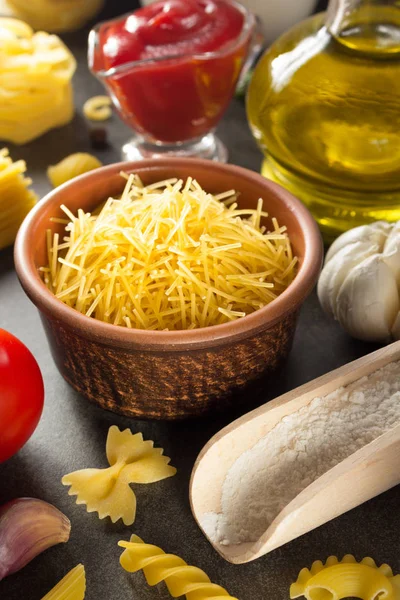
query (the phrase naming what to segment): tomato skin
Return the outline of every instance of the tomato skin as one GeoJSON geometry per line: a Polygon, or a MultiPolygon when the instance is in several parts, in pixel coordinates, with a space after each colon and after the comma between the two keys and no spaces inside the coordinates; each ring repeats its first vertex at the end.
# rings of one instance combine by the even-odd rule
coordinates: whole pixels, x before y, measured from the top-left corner
{"type": "Polygon", "coordinates": [[[17,338],[5,330],[0,329],[0,463],[14,455],[27,441],[34,431],[39,421],[42,412],[44,399],[44,388],[42,376],[38,365],[34,357],[27,347],[17,338]]]}

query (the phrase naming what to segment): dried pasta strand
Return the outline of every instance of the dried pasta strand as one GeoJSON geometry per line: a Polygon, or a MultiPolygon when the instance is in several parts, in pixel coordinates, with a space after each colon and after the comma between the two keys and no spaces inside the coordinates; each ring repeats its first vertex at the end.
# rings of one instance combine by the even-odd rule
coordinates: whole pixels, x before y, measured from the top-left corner
{"type": "Polygon", "coordinates": [[[86,586],[86,579],[84,566],[80,564],[73,569],[49,592],[41,600],[83,600],[85,596],[86,586]]]}
{"type": "Polygon", "coordinates": [[[232,600],[237,600],[224,588],[211,582],[205,572],[196,567],[190,566],[182,559],[176,555],[166,554],[160,547],[144,543],[142,539],[135,535],[132,535],[129,542],[121,541],[117,544],[125,549],[120,558],[120,564],[127,572],[134,573],[142,569],[148,585],[153,586],[165,581],[168,590],[172,597],[177,598],[185,595],[188,600],[217,600],[217,598],[228,598],[232,600]]]}
{"type": "MultiPolygon", "coordinates": [[[[102,166],[102,163],[94,156],[88,153],[74,153],[67,156],[55,165],[49,166],[47,170],[47,175],[53,187],[57,187],[65,182],[78,176],[102,166]]],[[[81,227],[84,225],[84,214],[80,221],[81,227]]]]}
{"type": "Polygon", "coordinates": [[[110,118],[112,114],[112,110],[111,108],[112,102],[109,96],[103,95],[99,95],[88,99],[84,104],[83,109],[84,114],[87,119],[94,121],[102,121],[106,120],[110,118]]]}
{"type": "Polygon", "coordinates": [[[330,556],[324,565],[321,561],[315,561],[310,570],[306,568],[302,569],[296,582],[291,585],[289,598],[294,599],[304,595],[307,600],[342,600],[350,597],[359,598],[363,600],[400,600],[400,575],[393,576],[392,570],[386,563],[378,567],[372,558],[366,557],[359,564],[353,555],[346,555],[340,562],[336,556],[330,556]]]}
{"type": "Polygon", "coordinates": [[[132,483],[144,484],[160,481],[176,474],[176,469],[169,465],[170,458],[163,455],[163,449],[154,447],[154,441],[144,441],[141,433],[134,434],[128,429],[121,431],[115,426],[111,426],[108,433],[106,448],[107,459],[110,467],[105,469],[84,469],[65,475],[62,479],[63,485],[70,486],[69,495],[77,495],[76,504],[85,504],[88,512],[97,512],[100,519],[109,516],[114,523],[121,518],[125,525],[130,525],[134,522],[136,514],[136,496],[130,487],[132,483]]]}

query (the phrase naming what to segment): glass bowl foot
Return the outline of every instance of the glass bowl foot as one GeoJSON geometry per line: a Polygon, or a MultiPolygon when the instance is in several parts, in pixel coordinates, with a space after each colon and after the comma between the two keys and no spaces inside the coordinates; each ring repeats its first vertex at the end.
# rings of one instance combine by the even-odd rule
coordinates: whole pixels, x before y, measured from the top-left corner
{"type": "Polygon", "coordinates": [[[132,161],[155,158],[172,157],[193,157],[207,159],[222,162],[227,162],[228,156],[228,152],[226,146],[213,133],[209,133],[199,139],[188,142],[181,142],[173,144],[155,143],[150,143],[138,136],[131,139],[122,147],[122,160],[132,161]]]}

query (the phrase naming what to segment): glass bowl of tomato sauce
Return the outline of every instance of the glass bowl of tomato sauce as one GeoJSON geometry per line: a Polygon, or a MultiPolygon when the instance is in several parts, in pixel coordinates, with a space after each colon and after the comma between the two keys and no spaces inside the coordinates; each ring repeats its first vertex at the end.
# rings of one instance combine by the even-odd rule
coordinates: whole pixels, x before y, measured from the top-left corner
{"type": "Polygon", "coordinates": [[[194,156],[222,161],[227,161],[227,150],[213,132],[225,111],[234,92],[237,81],[252,47],[255,31],[255,16],[235,0],[160,0],[150,5],[118,18],[98,24],[90,33],[88,59],[90,69],[105,85],[122,119],[136,134],[123,146],[122,155],[125,160],[147,159],[169,155],[182,156],[194,156]]]}

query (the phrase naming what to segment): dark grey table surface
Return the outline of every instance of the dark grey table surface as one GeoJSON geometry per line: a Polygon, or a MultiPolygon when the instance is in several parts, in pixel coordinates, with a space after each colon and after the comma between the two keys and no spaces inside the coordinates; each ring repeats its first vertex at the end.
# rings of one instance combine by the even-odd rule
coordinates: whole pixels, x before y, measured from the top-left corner
{"type": "MultiPolygon", "coordinates": [[[[379,563],[386,562],[400,573],[399,535],[400,529],[400,487],[392,490],[260,559],[250,564],[235,566],[224,561],[210,546],[193,520],[188,502],[188,483],[194,460],[205,442],[223,426],[258,403],[266,401],[375,349],[375,347],[352,340],[321,312],[315,294],[306,302],[300,317],[293,349],[286,367],[273,388],[260,389],[244,398],[244,405],[236,414],[232,412],[199,421],[172,423],[130,420],[101,410],[85,401],[60,376],[52,360],[36,309],[23,294],[13,268],[12,249],[0,252],[0,326],[12,332],[27,344],[39,362],[45,382],[46,398],[43,416],[35,434],[19,454],[0,466],[0,504],[15,497],[26,496],[39,497],[57,505],[72,521],[72,533],[69,543],[48,550],[20,572],[0,582],[0,600],[39,600],[73,567],[82,561],[87,570],[87,600],[166,599],[170,597],[162,584],[156,589],[147,586],[141,574],[129,576],[119,566],[118,540],[127,539],[133,530],[144,539],[184,558],[187,562],[203,568],[215,582],[225,586],[232,595],[242,600],[285,600],[289,598],[289,587],[301,568],[331,554],[354,553],[358,559],[371,554],[379,563]],[[105,442],[108,428],[111,424],[141,432],[162,447],[178,469],[177,476],[156,484],[135,487],[138,501],[137,519],[133,527],[128,528],[86,513],[84,506],[77,506],[60,482],[63,474],[83,467],[106,467],[105,442]]],[[[43,196],[50,188],[45,176],[45,168],[71,152],[90,151],[87,125],[82,116],[82,102],[102,89],[87,70],[85,56],[86,32],[64,36],[79,62],[75,83],[77,114],[70,126],[49,133],[34,143],[21,147],[8,146],[14,159],[26,159],[36,192],[43,196]]],[[[260,167],[261,156],[248,131],[243,102],[234,99],[218,131],[229,148],[231,162],[256,170],[260,167]]],[[[119,148],[130,133],[115,115],[107,125],[111,147],[97,154],[104,163],[119,161],[119,148]]]]}

